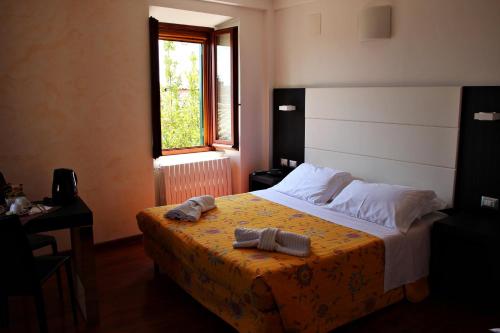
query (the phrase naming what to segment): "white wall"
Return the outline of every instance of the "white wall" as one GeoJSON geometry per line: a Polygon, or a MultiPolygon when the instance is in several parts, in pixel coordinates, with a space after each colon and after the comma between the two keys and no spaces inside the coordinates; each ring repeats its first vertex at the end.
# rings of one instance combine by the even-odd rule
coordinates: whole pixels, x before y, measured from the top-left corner
{"type": "Polygon", "coordinates": [[[500,85],[500,0],[391,0],[383,1],[361,0],[321,0],[281,9],[275,10],[275,87],[303,87],[342,85],[500,85]],[[393,8],[393,38],[386,40],[360,42],[357,35],[358,13],[364,6],[374,4],[391,4],[393,8]],[[313,13],[321,13],[322,35],[312,35],[307,32],[306,24],[307,16],[313,13]]]}

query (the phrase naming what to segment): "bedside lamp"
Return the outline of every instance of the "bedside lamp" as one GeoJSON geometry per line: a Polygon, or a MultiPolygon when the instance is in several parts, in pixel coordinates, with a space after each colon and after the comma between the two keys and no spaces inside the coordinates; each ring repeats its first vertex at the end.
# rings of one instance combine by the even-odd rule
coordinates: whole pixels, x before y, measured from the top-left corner
{"type": "Polygon", "coordinates": [[[294,105],[280,105],[279,107],[279,111],[287,111],[287,112],[296,110],[296,106],[294,105]]]}
{"type": "Polygon", "coordinates": [[[477,112],[479,113],[474,113],[474,118],[475,120],[486,121],[495,121],[500,120],[500,113],[492,112],[477,112]]]}

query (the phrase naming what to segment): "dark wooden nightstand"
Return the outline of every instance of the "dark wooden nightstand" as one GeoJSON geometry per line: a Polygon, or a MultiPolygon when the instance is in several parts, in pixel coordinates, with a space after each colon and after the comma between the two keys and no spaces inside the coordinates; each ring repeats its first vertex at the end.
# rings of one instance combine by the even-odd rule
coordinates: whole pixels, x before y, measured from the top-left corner
{"type": "Polygon", "coordinates": [[[249,190],[252,191],[261,190],[266,189],[275,185],[281,181],[286,175],[284,171],[282,174],[277,175],[273,175],[268,173],[257,173],[255,172],[249,175],[249,190]]]}
{"type": "Polygon", "coordinates": [[[500,303],[500,216],[497,211],[484,211],[473,213],[462,212],[439,221],[435,223],[432,229],[431,244],[431,274],[430,274],[432,293],[437,296],[443,296],[454,300],[468,302],[487,307],[493,306],[498,308],[500,303]]]}

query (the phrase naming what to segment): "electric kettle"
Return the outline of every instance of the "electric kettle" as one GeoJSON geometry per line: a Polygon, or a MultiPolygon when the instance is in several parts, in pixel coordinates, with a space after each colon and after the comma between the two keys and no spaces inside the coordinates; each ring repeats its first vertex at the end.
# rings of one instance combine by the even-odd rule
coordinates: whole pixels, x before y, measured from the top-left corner
{"type": "Polygon", "coordinates": [[[77,185],[77,178],[76,174],[73,170],[69,169],[60,168],[53,171],[52,196],[52,200],[54,204],[59,205],[66,205],[72,203],[76,198],[78,194],[77,185]]]}

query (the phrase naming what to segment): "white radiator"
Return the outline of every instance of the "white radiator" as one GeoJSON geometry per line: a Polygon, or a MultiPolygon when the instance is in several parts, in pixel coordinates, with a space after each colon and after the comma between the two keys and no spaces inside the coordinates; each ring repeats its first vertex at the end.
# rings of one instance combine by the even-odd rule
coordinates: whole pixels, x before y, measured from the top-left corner
{"type": "Polygon", "coordinates": [[[190,198],[196,196],[208,194],[216,197],[233,194],[232,193],[230,158],[226,157],[218,157],[218,158],[200,161],[175,163],[168,165],[163,165],[155,166],[156,194],[156,204],[161,205],[176,204],[181,203],[190,198]]]}

